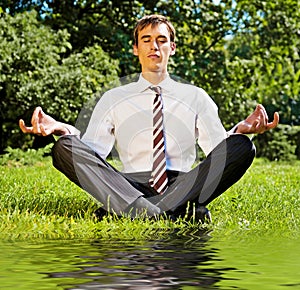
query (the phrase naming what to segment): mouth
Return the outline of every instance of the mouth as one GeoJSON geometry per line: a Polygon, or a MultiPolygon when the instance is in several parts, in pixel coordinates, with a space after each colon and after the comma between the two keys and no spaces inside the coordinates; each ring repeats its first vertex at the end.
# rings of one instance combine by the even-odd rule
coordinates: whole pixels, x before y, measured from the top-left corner
{"type": "Polygon", "coordinates": [[[148,58],[156,59],[160,58],[160,56],[156,54],[150,54],[149,53],[148,58]]]}

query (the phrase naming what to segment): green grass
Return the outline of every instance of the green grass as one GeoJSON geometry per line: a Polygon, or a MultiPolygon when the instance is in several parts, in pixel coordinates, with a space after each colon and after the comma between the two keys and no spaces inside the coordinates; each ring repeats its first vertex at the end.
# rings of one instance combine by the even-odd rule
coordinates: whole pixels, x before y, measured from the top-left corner
{"type": "Polygon", "coordinates": [[[264,160],[256,159],[249,171],[245,174],[243,178],[218,199],[214,201],[213,206],[214,215],[216,216],[214,227],[216,230],[228,235],[234,233],[238,234],[247,232],[252,235],[256,233],[259,234],[269,233],[283,235],[299,235],[300,210],[300,165],[299,161],[292,163],[284,163],[268,162],[264,160]]]}
{"type": "Polygon", "coordinates": [[[5,165],[0,166],[1,175],[0,180],[1,187],[0,206],[0,239],[4,240],[25,239],[117,239],[128,240],[161,239],[171,234],[196,236],[203,230],[208,231],[213,237],[221,237],[225,235],[259,235],[273,233],[281,235],[299,235],[300,208],[300,162],[289,163],[272,163],[258,158],[242,179],[225,193],[209,205],[213,218],[213,224],[203,226],[192,221],[180,220],[173,222],[162,218],[158,220],[136,219],[132,221],[128,218],[107,217],[103,221],[99,222],[93,217],[93,213],[100,205],[86,193],[68,180],[60,173],[52,167],[49,157],[36,162],[21,164],[17,162],[9,162],[5,165]]]}

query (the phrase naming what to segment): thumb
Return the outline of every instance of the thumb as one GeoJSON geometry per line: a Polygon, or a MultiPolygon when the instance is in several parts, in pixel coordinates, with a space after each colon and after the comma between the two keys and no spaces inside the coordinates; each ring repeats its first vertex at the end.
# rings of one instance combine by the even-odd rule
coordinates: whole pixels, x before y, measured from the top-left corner
{"type": "Polygon", "coordinates": [[[26,133],[25,123],[23,119],[20,119],[19,122],[19,126],[23,133],[26,133]]]}
{"type": "Polygon", "coordinates": [[[274,129],[276,126],[277,128],[277,126],[279,122],[279,116],[278,112],[275,112],[274,114],[273,121],[267,124],[267,128],[268,130],[270,129],[274,129]]]}

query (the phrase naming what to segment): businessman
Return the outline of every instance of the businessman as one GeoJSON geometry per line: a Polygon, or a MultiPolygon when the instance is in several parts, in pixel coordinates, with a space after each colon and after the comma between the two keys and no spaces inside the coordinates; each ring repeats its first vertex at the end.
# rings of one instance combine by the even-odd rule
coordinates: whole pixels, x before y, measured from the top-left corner
{"type": "Polygon", "coordinates": [[[72,181],[85,190],[101,203],[102,207],[96,212],[99,218],[108,213],[135,217],[140,215],[155,216],[163,215],[175,219],[179,217],[194,217],[202,222],[210,221],[211,217],[207,205],[240,179],[250,166],[255,156],[255,148],[248,134],[259,134],[276,127],[279,121],[278,113],[274,114],[273,121],[269,122],[267,113],[262,105],[258,105],[250,115],[227,132],[219,119],[217,106],[203,89],[192,85],[178,82],[171,78],[168,72],[168,60],[176,53],[175,29],[166,17],[159,15],[148,15],[138,21],[134,30],[134,55],[140,60],[141,72],[137,81],[111,89],[103,95],[94,108],[89,124],[85,132],[80,132],[73,126],[57,121],[47,114],[38,106],[32,114],[31,126],[26,126],[23,120],[18,121],[22,132],[46,136],[52,134],[60,137],[53,147],[52,153],[54,166],[72,181]],[[122,170],[115,169],[106,159],[114,145],[122,163],[122,170]],[[200,146],[206,157],[202,162],[196,164],[196,146],[200,146]]]}

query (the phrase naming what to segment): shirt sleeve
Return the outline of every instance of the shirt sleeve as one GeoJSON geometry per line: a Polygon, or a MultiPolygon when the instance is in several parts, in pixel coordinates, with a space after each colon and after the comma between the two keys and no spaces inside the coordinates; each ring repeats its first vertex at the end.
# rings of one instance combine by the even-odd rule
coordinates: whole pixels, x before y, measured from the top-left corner
{"type": "MultiPolygon", "coordinates": [[[[227,132],[228,136],[235,134],[242,134],[240,133],[236,133],[238,126],[240,122],[238,123],[228,131],[227,132]]],[[[251,141],[254,137],[254,134],[244,134],[242,135],[248,136],[248,137],[251,141]]]]}
{"type": "Polygon", "coordinates": [[[198,96],[199,100],[199,104],[197,117],[196,124],[196,129],[198,133],[198,144],[204,152],[206,156],[222,141],[227,138],[228,134],[222,124],[218,114],[218,107],[210,97],[203,89],[199,89],[198,96]]]}
{"type": "Polygon", "coordinates": [[[96,105],[94,109],[86,131],[82,137],[82,141],[89,146],[98,153],[101,157],[105,159],[111,151],[115,142],[114,129],[113,114],[112,109],[113,107],[110,103],[110,98],[108,94],[104,94],[100,99],[96,105]]]}

